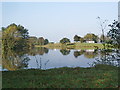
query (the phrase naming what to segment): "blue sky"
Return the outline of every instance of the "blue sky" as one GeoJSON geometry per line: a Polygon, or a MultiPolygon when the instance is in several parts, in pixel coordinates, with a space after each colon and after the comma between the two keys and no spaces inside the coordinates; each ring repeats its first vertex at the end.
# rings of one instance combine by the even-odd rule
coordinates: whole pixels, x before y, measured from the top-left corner
{"type": "MultiPolygon", "coordinates": [[[[20,24],[29,30],[29,34],[32,36],[42,37],[50,39],[48,40],[57,42],[64,37],[68,37],[69,39],[73,41],[73,38],[76,34],[81,36],[81,37],[88,33],[94,33],[98,35],[102,34],[101,33],[99,22],[96,18],[99,16],[104,20],[106,19],[108,20],[108,24],[112,22],[115,18],[116,21],[118,18],[118,3],[116,2],[59,2],[55,3],[51,2],[3,2],[2,5],[2,26],[5,27],[12,23],[20,24]]],[[[107,33],[108,29],[108,27],[106,30],[107,33]]]]}

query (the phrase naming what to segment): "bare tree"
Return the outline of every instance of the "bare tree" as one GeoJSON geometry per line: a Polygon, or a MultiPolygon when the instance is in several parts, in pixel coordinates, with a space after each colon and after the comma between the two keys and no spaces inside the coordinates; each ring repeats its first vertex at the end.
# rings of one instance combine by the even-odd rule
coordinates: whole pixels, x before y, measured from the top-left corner
{"type": "Polygon", "coordinates": [[[97,19],[99,20],[100,27],[102,31],[103,38],[103,42],[102,43],[104,47],[105,50],[105,36],[104,38],[105,34],[104,32],[105,30],[107,25],[107,21],[109,20],[105,20],[103,21],[98,15],[97,19]]]}

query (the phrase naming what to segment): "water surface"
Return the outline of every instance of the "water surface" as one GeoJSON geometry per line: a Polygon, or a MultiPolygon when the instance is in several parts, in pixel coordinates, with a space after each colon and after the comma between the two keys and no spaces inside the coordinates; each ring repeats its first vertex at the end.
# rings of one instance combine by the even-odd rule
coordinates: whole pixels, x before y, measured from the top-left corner
{"type": "MultiPolygon", "coordinates": [[[[86,68],[87,67],[91,67],[96,60],[97,60],[98,58],[98,63],[102,63],[103,64],[108,63],[108,60],[107,63],[104,59],[104,61],[99,61],[100,58],[102,57],[106,58],[104,53],[99,50],[91,49],[78,50],[70,49],[60,49],[62,50],[56,49],[39,48],[34,48],[29,51],[24,53],[22,52],[14,52],[13,54],[13,51],[5,53],[7,54],[3,56],[3,70],[2,68],[3,72],[5,70],[10,70],[12,71],[22,69],[49,69],[53,68],[68,67],[82,67],[86,68]]],[[[118,63],[115,61],[111,63],[111,62],[108,64],[113,64],[118,63]]],[[[110,55],[114,52],[108,52],[110,53],[106,53],[110,55]]]]}

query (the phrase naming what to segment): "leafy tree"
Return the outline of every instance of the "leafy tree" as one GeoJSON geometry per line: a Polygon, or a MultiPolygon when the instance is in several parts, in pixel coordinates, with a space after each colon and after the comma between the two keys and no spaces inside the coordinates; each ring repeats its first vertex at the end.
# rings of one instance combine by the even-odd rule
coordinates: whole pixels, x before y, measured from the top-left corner
{"type": "Polygon", "coordinates": [[[85,35],[84,38],[85,41],[93,41],[98,42],[98,36],[94,34],[90,33],[89,33],[85,35]]]}
{"type": "Polygon", "coordinates": [[[38,40],[37,37],[31,36],[30,36],[28,40],[29,42],[29,46],[31,47],[35,47],[33,46],[38,44],[38,40]]]}
{"type": "Polygon", "coordinates": [[[110,29],[108,33],[107,34],[111,39],[113,42],[112,44],[118,47],[119,49],[120,47],[120,23],[117,23],[119,22],[114,20],[114,22],[108,26],[110,26],[110,29]]]}
{"type": "Polygon", "coordinates": [[[79,42],[81,37],[77,35],[74,36],[74,41],[78,42],[78,40],[79,42]]]}
{"type": "Polygon", "coordinates": [[[45,45],[49,43],[48,39],[45,39],[44,41],[44,45],[45,45]]]}
{"type": "Polygon", "coordinates": [[[38,38],[33,36],[30,37],[29,38],[29,45],[32,47],[34,47],[34,45],[45,45],[49,43],[48,39],[43,40],[45,39],[42,37],[38,38]]]}
{"type": "Polygon", "coordinates": [[[44,39],[45,38],[41,37],[38,39],[39,45],[44,45],[44,39]]]}
{"type": "Polygon", "coordinates": [[[16,50],[20,49],[21,50],[26,48],[27,46],[28,48],[28,36],[29,38],[28,34],[28,30],[23,27],[24,26],[18,25],[17,25],[13,23],[14,24],[12,24],[5,28],[3,26],[2,31],[2,45],[3,51],[5,51],[9,49],[13,50],[18,49],[16,50]]]}
{"type": "Polygon", "coordinates": [[[80,42],[83,43],[84,42],[84,38],[80,38],[80,42]]]}
{"type": "Polygon", "coordinates": [[[70,40],[68,38],[64,38],[60,40],[60,43],[65,44],[66,43],[70,43],[70,40]]]}

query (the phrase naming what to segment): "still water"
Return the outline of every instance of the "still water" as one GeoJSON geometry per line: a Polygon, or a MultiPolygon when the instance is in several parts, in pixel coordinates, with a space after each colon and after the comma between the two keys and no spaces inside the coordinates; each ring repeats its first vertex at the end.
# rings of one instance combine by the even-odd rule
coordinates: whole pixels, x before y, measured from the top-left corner
{"type": "MultiPolygon", "coordinates": [[[[39,48],[35,48],[33,49],[32,49],[28,52],[24,53],[20,53],[16,52],[15,53],[11,52],[6,52],[8,53],[4,56],[3,57],[2,70],[5,71],[5,70],[9,71],[8,70],[12,71],[22,69],[49,69],[53,68],[68,67],[82,67],[86,68],[87,67],[91,67],[94,62],[98,59],[98,61],[99,61],[99,58],[104,57],[104,53],[99,50],[91,49],[82,50],[66,49],[60,49],[62,50],[56,49],[39,48]]],[[[110,62],[109,64],[115,64],[118,62],[114,61],[112,63],[110,62]]],[[[109,52],[109,56],[110,55],[114,52],[109,52]]],[[[106,63],[107,62],[103,62],[101,63],[106,63]]],[[[99,62],[100,63],[102,62],[99,62]]]]}
{"type": "MultiPolygon", "coordinates": [[[[29,62],[28,60],[28,68],[35,68],[48,69],[52,68],[67,67],[90,67],[89,63],[92,63],[94,61],[94,57],[92,58],[88,58],[89,56],[89,54],[87,58],[84,54],[83,54],[75,57],[74,54],[76,50],[72,50],[68,53],[70,54],[65,55],[60,52],[60,50],[55,50],[57,49],[53,50],[49,50],[49,53],[46,53],[42,55],[29,56],[30,60],[29,62]]],[[[80,53],[80,51],[77,52],[80,53]]]]}

